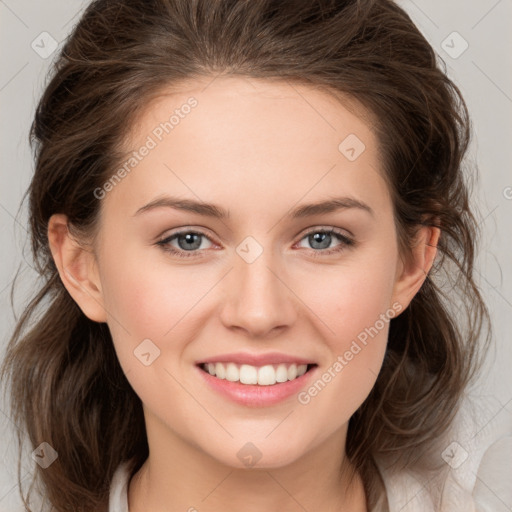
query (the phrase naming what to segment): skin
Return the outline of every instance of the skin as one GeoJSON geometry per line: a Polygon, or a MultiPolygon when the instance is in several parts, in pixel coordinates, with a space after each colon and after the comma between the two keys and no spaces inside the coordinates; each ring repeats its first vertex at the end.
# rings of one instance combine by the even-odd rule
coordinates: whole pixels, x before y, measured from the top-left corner
{"type": "MultiPolygon", "coordinates": [[[[168,91],[150,104],[135,127],[127,147],[137,150],[157,126],[192,95],[199,103],[137,166],[102,199],[99,229],[91,249],[82,246],[68,233],[66,216],[58,213],[51,218],[48,230],[51,249],[64,285],[89,319],[108,324],[121,366],[143,403],[150,450],[149,458],[129,484],[130,511],[230,511],[367,510],[361,479],[348,480],[350,465],[344,454],[348,421],[373,388],[386,348],[389,323],[305,406],[294,396],[273,406],[256,408],[237,404],[211,390],[198,376],[196,361],[227,352],[262,353],[276,351],[316,361],[318,377],[327,370],[361,333],[396,303],[404,311],[421,286],[434,260],[439,232],[434,228],[421,227],[408,260],[399,255],[391,198],[381,170],[377,139],[362,109],[347,108],[325,92],[309,86],[234,77],[188,83],[179,91],[168,91]],[[230,217],[222,220],[163,206],[134,216],[138,208],[165,194],[212,203],[230,211],[230,217]],[[296,219],[286,217],[291,208],[336,197],[349,197],[368,204],[374,214],[357,207],[296,219]],[[194,257],[178,258],[155,243],[182,229],[206,234],[194,257]],[[333,236],[329,248],[343,247],[331,255],[306,235],[332,226],[356,241],[348,246],[333,236]],[[365,143],[365,151],[351,162],[337,148],[350,133],[365,143]],[[146,367],[133,354],[143,339],[150,339],[160,350],[160,356],[146,367]],[[253,263],[246,262],[235,250],[247,236],[253,237],[264,251],[253,263]],[[247,442],[252,442],[263,456],[249,469],[236,454],[247,442]]],[[[180,250],[177,238],[167,244],[180,250]]]]}

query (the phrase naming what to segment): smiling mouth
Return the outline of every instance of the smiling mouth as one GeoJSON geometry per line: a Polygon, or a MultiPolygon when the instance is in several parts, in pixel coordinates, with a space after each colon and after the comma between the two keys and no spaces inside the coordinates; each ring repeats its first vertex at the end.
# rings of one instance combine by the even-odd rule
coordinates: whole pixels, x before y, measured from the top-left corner
{"type": "Polygon", "coordinates": [[[230,362],[224,363],[219,362],[215,363],[203,363],[199,365],[201,369],[212,376],[222,380],[248,385],[270,386],[295,380],[302,376],[316,366],[316,364],[289,364],[285,363],[270,365],[256,366],[245,364],[238,364],[230,362]]]}

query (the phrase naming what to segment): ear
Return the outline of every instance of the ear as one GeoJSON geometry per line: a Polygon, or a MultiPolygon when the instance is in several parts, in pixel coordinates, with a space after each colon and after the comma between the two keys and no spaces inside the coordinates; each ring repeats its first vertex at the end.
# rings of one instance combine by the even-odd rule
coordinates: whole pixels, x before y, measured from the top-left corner
{"type": "Polygon", "coordinates": [[[90,319],[97,322],[106,322],[106,311],[104,307],[101,287],[95,255],[92,250],[79,243],[71,234],[68,227],[68,218],[62,214],[53,214],[48,223],[48,237],[50,249],[61,279],[67,290],[86,316],[90,319]]]}
{"type": "Polygon", "coordinates": [[[402,305],[403,311],[407,308],[413,298],[420,289],[426,279],[435,259],[437,252],[437,247],[440,235],[440,228],[428,226],[423,226],[418,231],[412,248],[410,257],[405,262],[400,258],[397,268],[397,276],[393,291],[393,298],[392,303],[397,302],[402,305]]]}

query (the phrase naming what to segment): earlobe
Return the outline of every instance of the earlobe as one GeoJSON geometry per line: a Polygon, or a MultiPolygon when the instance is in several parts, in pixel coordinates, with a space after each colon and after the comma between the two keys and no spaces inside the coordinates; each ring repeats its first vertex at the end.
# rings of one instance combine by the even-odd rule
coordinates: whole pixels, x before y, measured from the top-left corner
{"type": "Polygon", "coordinates": [[[106,314],[96,262],[93,252],[82,245],[72,236],[68,228],[68,218],[62,214],[53,214],[48,223],[48,238],[50,249],[61,279],[66,289],[86,316],[90,319],[97,322],[106,322],[106,314]]]}
{"type": "Polygon", "coordinates": [[[420,289],[432,267],[437,253],[437,247],[440,235],[440,231],[439,227],[425,226],[420,228],[417,234],[414,245],[411,249],[411,255],[407,262],[401,262],[395,283],[392,302],[399,302],[405,311],[413,298],[420,289]]]}

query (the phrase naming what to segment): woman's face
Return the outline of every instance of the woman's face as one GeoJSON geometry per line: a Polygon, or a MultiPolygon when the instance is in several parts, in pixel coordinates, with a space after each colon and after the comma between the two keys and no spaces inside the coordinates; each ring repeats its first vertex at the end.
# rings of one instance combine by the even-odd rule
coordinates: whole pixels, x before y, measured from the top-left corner
{"type": "Polygon", "coordinates": [[[370,126],[327,94],[311,87],[232,77],[188,84],[181,93],[169,93],[151,104],[135,127],[129,149],[137,153],[96,195],[101,202],[101,220],[96,248],[99,307],[96,320],[108,322],[120,364],[144,405],[150,448],[155,453],[162,442],[183,443],[230,466],[276,467],[288,464],[331,439],[342,448],[348,420],[369,394],[380,370],[385,351],[390,319],[404,309],[421,283],[413,285],[399,258],[391,198],[384,179],[375,136],[370,126]]]}

